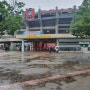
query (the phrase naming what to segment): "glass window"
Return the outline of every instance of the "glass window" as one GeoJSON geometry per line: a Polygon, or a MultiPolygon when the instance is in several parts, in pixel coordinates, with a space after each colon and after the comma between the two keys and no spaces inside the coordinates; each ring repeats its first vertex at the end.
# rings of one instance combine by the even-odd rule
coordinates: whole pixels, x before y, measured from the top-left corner
{"type": "Polygon", "coordinates": [[[38,20],[36,21],[29,21],[28,23],[29,27],[40,27],[40,21],[38,20]]]}
{"type": "Polygon", "coordinates": [[[59,18],[59,24],[70,24],[72,20],[72,18],[59,18]]]}
{"type": "Polygon", "coordinates": [[[48,19],[46,20],[42,20],[42,25],[45,26],[55,26],[56,24],[56,19],[48,19]]]}

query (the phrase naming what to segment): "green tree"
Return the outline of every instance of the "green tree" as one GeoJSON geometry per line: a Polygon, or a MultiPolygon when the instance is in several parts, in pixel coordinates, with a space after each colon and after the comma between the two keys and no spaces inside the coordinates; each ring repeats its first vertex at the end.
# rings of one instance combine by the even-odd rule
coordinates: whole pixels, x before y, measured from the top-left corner
{"type": "Polygon", "coordinates": [[[7,31],[7,33],[11,34],[15,34],[13,33],[17,30],[20,30],[22,27],[23,20],[22,15],[23,10],[22,7],[24,7],[25,4],[22,2],[15,2],[15,5],[12,6],[9,4],[4,0],[5,1],[0,2],[0,12],[1,12],[3,17],[3,21],[1,22],[0,23],[0,32],[2,35],[4,31],[7,31]]]}
{"type": "Polygon", "coordinates": [[[84,38],[89,37],[90,37],[90,0],[85,0],[81,3],[83,4],[79,7],[78,12],[75,12],[74,15],[74,19],[71,24],[70,30],[72,34],[78,37],[84,38]]]}
{"type": "Polygon", "coordinates": [[[8,16],[8,12],[7,8],[8,4],[6,1],[2,1],[1,3],[0,1],[0,12],[2,15],[3,20],[4,21],[0,22],[0,33],[3,34],[3,33],[6,29],[7,28],[5,24],[5,17],[8,16]]]}

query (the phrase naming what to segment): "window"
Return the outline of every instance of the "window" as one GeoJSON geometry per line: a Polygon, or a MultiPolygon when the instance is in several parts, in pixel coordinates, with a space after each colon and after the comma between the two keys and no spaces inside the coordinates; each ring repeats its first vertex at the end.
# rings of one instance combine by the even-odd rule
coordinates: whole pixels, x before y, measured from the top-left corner
{"type": "Polygon", "coordinates": [[[31,27],[40,27],[40,23],[38,19],[37,21],[29,21],[28,23],[30,28],[31,27]]]}
{"type": "Polygon", "coordinates": [[[49,29],[45,30],[46,29],[43,30],[44,34],[55,34],[55,30],[54,29],[52,30],[47,30],[49,29]]]}
{"type": "Polygon", "coordinates": [[[72,20],[72,18],[59,18],[59,24],[70,24],[72,20]]]}
{"type": "Polygon", "coordinates": [[[70,26],[60,26],[57,28],[70,28],[70,26]]]}
{"type": "Polygon", "coordinates": [[[42,20],[43,27],[44,26],[55,26],[56,23],[56,19],[48,19],[46,20],[42,20]]]}
{"type": "Polygon", "coordinates": [[[69,30],[59,30],[58,33],[69,33],[69,30]]]}

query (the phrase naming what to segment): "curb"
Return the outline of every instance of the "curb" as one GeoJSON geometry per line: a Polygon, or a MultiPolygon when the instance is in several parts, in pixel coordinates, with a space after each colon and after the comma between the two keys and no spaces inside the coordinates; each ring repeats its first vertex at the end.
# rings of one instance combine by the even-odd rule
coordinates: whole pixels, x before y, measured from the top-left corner
{"type": "Polygon", "coordinates": [[[48,81],[54,80],[61,79],[68,77],[71,77],[83,74],[90,73],[90,69],[87,70],[74,72],[75,73],[69,73],[61,75],[58,75],[50,77],[43,78],[34,80],[27,81],[18,83],[12,84],[1,86],[0,85],[0,90],[12,90],[17,87],[24,87],[32,85],[34,85],[48,81]]]}

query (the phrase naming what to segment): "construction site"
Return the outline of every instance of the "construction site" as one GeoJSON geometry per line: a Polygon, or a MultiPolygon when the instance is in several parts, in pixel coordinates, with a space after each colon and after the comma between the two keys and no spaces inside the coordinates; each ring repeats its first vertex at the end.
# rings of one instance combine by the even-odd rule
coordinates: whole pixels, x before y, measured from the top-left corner
{"type": "Polygon", "coordinates": [[[48,51],[44,52],[42,51],[28,52],[28,51],[21,53],[23,52],[15,51],[6,51],[1,50],[0,53],[0,90],[90,90],[90,53],[76,52],[61,52],[57,53],[53,52],[49,53],[48,51]]]}

